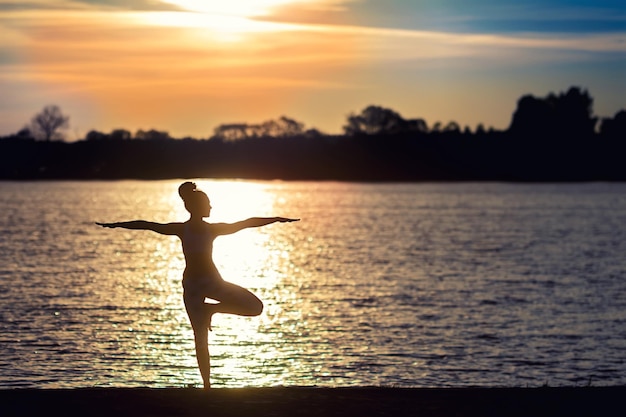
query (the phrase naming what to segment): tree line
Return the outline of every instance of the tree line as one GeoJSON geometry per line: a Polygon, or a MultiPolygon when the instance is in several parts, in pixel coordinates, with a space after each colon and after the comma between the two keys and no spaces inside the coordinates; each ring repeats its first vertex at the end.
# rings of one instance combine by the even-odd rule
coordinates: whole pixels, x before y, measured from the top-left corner
{"type": "Polygon", "coordinates": [[[82,140],[70,143],[62,141],[62,130],[69,126],[69,119],[55,106],[48,106],[23,129],[0,140],[0,179],[113,179],[230,178],[304,180],[390,181],[460,181],[464,180],[533,181],[626,181],[626,165],[621,157],[626,149],[626,110],[620,110],[611,118],[600,119],[593,114],[593,99],[588,92],[572,86],[568,91],[541,97],[526,95],[519,99],[509,127],[504,130],[486,129],[480,124],[473,130],[468,127],[462,128],[455,122],[428,124],[424,119],[406,119],[393,110],[379,106],[368,106],[360,112],[348,115],[341,135],[328,135],[286,116],[256,124],[223,124],[215,128],[212,136],[206,139],[172,138],[167,132],[154,130],[132,132],[120,128],[107,133],[90,130],[82,140]]]}

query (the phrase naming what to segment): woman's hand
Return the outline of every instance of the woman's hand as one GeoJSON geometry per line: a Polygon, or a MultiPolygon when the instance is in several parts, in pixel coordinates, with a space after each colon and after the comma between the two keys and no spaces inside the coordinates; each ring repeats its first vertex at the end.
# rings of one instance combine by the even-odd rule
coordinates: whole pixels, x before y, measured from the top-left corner
{"type": "Polygon", "coordinates": [[[96,222],[97,225],[107,228],[114,228],[118,227],[117,223],[104,223],[96,222]]]}
{"type": "Polygon", "coordinates": [[[277,217],[277,222],[291,222],[300,221],[300,219],[288,218],[281,217],[277,217]]]}

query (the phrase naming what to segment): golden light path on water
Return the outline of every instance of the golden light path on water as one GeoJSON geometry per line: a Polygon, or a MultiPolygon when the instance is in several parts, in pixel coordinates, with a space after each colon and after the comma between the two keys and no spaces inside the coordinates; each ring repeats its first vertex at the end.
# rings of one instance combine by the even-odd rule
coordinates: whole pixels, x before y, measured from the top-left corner
{"type": "MultiPolygon", "coordinates": [[[[275,349],[280,343],[281,333],[271,330],[277,328],[285,329],[285,321],[296,322],[302,318],[301,304],[286,312],[284,306],[293,306],[296,296],[281,283],[294,268],[289,259],[294,247],[285,237],[291,224],[276,224],[261,228],[247,229],[232,235],[219,237],[214,244],[214,260],[224,279],[249,289],[263,300],[265,307],[261,316],[252,318],[218,314],[214,318],[214,331],[209,336],[214,380],[227,379],[228,386],[248,385],[252,374],[259,385],[277,385],[283,382],[280,378],[283,373],[267,372],[262,367],[280,354],[275,349]]],[[[187,369],[195,369],[196,365],[193,346],[193,336],[182,301],[181,279],[184,268],[184,260],[179,240],[146,232],[124,231],[128,238],[135,242],[154,245],[144,277],[135,277],[146,281],[140,284],[146,287],[140,304],[166,308],[154,319],[157,323],[145,323],[156,334],[139,337],[135,347],[138,351],[153,349],[146,353],[146,368],[129,370],[133,373],[153,373],[155,364],[180,361],[179,365],[187,369]],[[146,344],[144,338],[160,338],[171,345],[156,349],[153,344],[146,344]],[[181,342],[184,348],[181,353],[181,342]]],[[[291,207],[265,184],[235,181],[197,182],[198,187],[208,193],[213,209],[209,222],[232,222],[255,216],[298,216],[291,207]]],[[[184,221],[188,215],[176,191],[178,183],[167,183],[154,196],[142,195],[152,201],[135,201],[137,215],[141,216],[143,206],[157,211],[157,222],[184,221]]],[[[132,380],[149,380],[151,375],[135,375],[132,380]]],[[[122,286],[117,289],[124,292],[120,298],[128,295],[127,289],[122,286]]],[[[188,376],[187,381],[195,381],[188,376]]],[[[273,189],[280,185],[274,184],[273,189]]]]}

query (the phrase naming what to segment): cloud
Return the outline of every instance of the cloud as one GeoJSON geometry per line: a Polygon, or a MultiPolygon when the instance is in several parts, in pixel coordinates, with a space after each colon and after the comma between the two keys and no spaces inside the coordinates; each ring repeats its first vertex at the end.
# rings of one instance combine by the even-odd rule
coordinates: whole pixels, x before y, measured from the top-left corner
{"type": "MultiPolygon", "coordinates": [[[[223,77],[232,80],[241,77],[242,85],[251,86],[246,80],[254,79],[261,86],[264,75],[269,86],[280,84],[274,73],[285,77],[284,85],[315,85],[322,82],[329,68],[337,70],[372,64],[389,65],[394,62],[430,62],[437,60],[468,58],[489,60],[507,65],[561,59],[566,55],[580,59],[582,53],[589,57],[596,53],[626,53],[626,36],[622,34],[586,34],[561,36],[557,34],[464,34],[429,31],[377,28],[352,25],[304,24],[253,21],[242,18],[233,21],[223,18],[213,20],[206,16],[183,12],[140,12],[81,10],[66,11],[32,10],[28,11],[5,11],[0,14],[0,64],[18,63],[28,69],[24,73],[44,81],[74,82],[75,87],[108,88],[104,80],[109,79],[118,83],[154,80],[157,84],[165,80],[206,76],[208,80],[223,77]]],[[[5,66],[2,73],[17,75],[5,66]]],[[[332,80],[327,85],[336,85],[332,80]]]]}
{"type": "Polygon", "coordinates": [[[329,13],[321,15],[306,12],[298,13],[298,4],[293,7],[294,13],[290,10],[266,18],[282,21],[305,23],[318,23],[349,24],[359,26],[462,33],[570,32],[574,33],[597,32],[624,32],[626,21],[626,8],[622,2],[609,0],[583,0],[577,1],[541,0],[522,0],[515,2],[504,2],[496,0],[449,0],[427,1],[401,0],[363,0],[358,2],[344,3],[344,13],[329,13]]]}
{"type": "Polygon", "coordinates": [[[155,11],[169,11],[180,10],[180,8],[169,5],[165,2],[154,0],[0,0],[0,11],[5,10],[88,10],[97,11],[132,10],[155,11]]]}

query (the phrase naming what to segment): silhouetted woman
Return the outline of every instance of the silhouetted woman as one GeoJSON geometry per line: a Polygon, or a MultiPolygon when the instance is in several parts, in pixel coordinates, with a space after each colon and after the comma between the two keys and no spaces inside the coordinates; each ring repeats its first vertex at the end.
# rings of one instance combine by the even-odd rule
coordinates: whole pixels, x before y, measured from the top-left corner
{"type": "Polygon", "coordinates": [[[128,229],[149,230],[165,235],[175,235],[181,239],[186,265],[183,275],[184,302],[194,333],[196,356],[205,388],[210,388],[210,357],[208,347],[208,330],[211,330],[211,321],[214,313],[226,313],[244,316],[257,316],[263,311],[263,304],[254,294],[244,288],[224,280],[217,269],[212,258],[213,241],[218,236],[231,234],[246,228],[262,226],[277,222],[290,222],[300,220],[280,217],[262,218],[257,217],[233,223],[207,223],[202,219],[210,216],[211,208],[210,202],[206,194],[196,188],[196,184],[185,181],[178,190],[190,215],[189,220],[183,223],[171,223],[163,224],[141,220],[112,223],[96,223],[101,226],[111,228],[118,227],[128,229]],[[205,298],[213,299],[218,303],[205,303],[205,298]]]}

